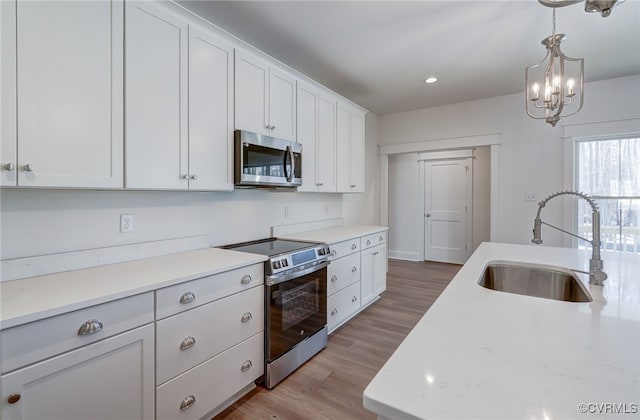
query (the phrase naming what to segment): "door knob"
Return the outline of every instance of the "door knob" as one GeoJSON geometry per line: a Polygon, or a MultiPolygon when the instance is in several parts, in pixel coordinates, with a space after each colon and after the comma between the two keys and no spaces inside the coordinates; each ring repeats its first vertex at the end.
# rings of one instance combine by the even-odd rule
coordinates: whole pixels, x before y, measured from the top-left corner
{"type": "Polygon", "coordinates": [[[428,218],[432,216],[431,215],[430,213],[426,213],[425,216],[426,217],[428,218]]]}

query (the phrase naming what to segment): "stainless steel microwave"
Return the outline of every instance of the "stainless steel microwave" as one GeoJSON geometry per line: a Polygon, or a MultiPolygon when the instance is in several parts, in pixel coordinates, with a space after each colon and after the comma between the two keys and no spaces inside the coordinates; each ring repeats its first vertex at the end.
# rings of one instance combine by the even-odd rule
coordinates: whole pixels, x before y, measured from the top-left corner
{"type": "Polygon", "coordinates": [[[234,181],[235,187],[296,188],[302,184],[301,172],[302,168],[302,145],[297,143],[242,130],[236,130],[234,134],[235,140],[235,160],[234,181]]]}

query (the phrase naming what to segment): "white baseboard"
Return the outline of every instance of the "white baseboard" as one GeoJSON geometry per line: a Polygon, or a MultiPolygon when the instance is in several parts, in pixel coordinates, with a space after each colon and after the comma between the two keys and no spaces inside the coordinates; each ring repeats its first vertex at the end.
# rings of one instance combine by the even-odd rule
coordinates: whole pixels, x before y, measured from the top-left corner
{"type": "Polygon", "coordinates": [[[1,276],[0,281],[7,281],[30,277],[81,269],[104,265],[189,251],[209,247],[207,234],[187,237],[140,243],[92,249],[6,260],[1,261],[1,276]]]}
{"type": "Polygon", "coordinates": [[[393,250],[389,250],[388,253],[388,257],[394,259],[413,261],[422,261],[422,260],[421,256],[417,253],[402,251],[393,250]]]}

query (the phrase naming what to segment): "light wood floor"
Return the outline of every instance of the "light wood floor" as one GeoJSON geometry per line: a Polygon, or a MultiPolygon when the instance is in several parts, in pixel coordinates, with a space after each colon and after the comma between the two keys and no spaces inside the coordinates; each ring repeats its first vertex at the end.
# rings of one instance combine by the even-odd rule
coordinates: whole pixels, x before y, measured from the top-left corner
{"type": "Polygon", "coordinates": [[[387,288],[379,300],[329,337],[327,348],[318,354],[270,391],[260,386],[217,416],[214,420],[227,419],[330,419],[334,420],[355,419],[375,419],[375,415],[362,408],[362,396],[364,389],[414,326],[453,278],[461,266],[429,262],[413,262],[390,260],[387,281],[387,288]]]}

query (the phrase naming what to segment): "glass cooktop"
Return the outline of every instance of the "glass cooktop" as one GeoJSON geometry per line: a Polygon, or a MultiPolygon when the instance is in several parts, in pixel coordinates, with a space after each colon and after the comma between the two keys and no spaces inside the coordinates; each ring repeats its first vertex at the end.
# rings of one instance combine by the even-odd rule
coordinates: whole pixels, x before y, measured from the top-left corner
{"type": "Polygon", "coordinates": [[[274,256],[316,246],[318,244],[307,242],[297,241],[274,238],[267,238],[265,239],[223,246],[224,249],[231,249],[238,251],[269,256],[274,256]]]}

